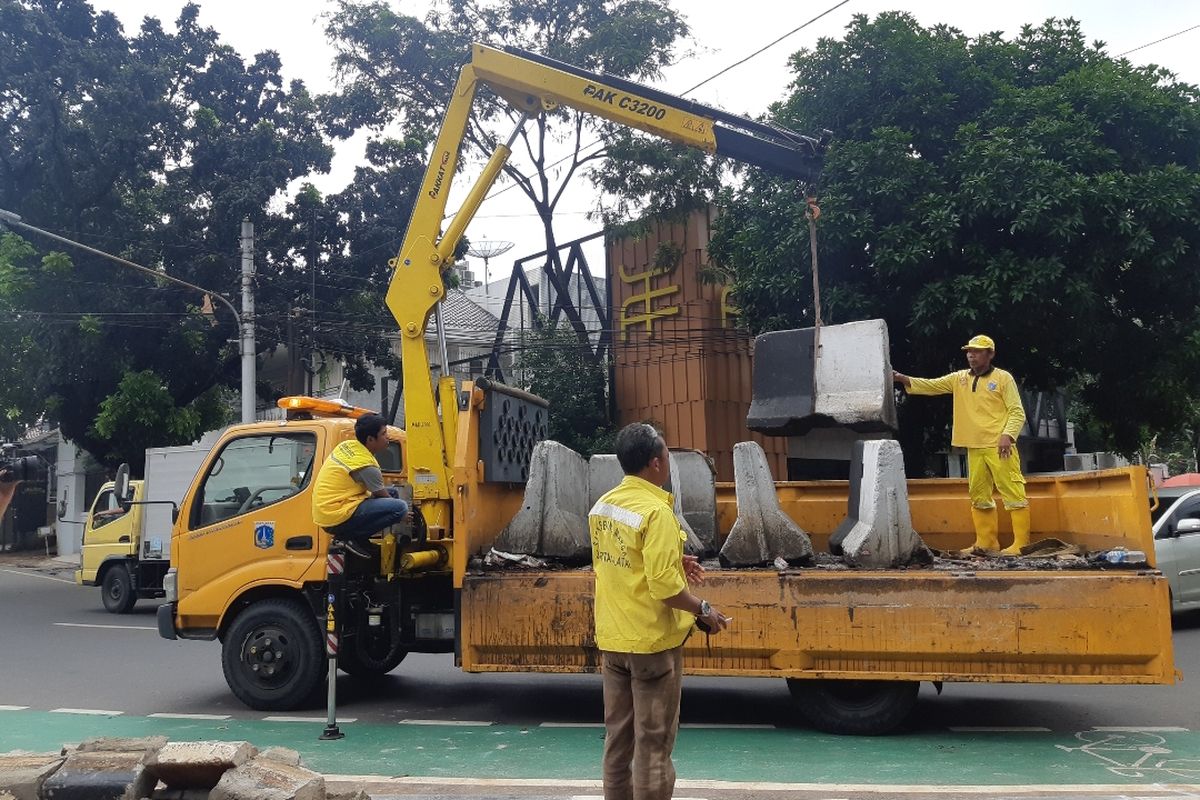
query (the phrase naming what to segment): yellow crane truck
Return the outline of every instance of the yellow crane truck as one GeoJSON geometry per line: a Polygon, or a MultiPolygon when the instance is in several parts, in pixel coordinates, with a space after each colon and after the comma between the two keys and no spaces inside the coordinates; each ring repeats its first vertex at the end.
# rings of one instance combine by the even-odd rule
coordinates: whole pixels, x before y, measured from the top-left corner
{"type": "MultiPolygon", "coordinates": [[[[476,45],[454,91],[394,271],[386,300],[399,325],[404,372],[405,430],[388,429],[394,445],[381,460],[386,481],[410,489],[420,516],[413,535],[385,545],[376,561],[348,560],[339,668],[354,676],[393,670],[408,652],[451,652],[463,671],[596,672],[600,663],[593,638],[592,573],[585,569],[494,569],[482,559],[521,508],[530,449],[545,424],[545,402],[485,378],[459,386],[448,371],[438,309],[454,248],[509,153],[516,132],[495,153],[444,233],[440,229],[473,98],[479,86],[488,86],[527,119],[563,104],[679,142],[810,180],[820,167],[819,141],[521,51],[476,45]],[[424,340],[431,316],[437,324],[444,368],[435,388],[424,340]]],[[[684,650],[689,675],[785,678],[805,718],[824,731],[870,734],[892,729],[910,713],[921,681],[1104,684],[1161,684],[1175,681],[1167,582],[1153,566],[1146,475],[1140,468],[1029,478],[1033,530],[1090,551],[1124,546],[1150,555],[1145,567],[1121,569],[952,568],[864,569],[786,568],[710,569],[703,593],[737,622],[710,642],[694,636],[684,650]]],[[[329,537],[310,520],[313,472],[337,443],[351,436],[356,409],[312,398],[284,398],[286,420],[234,426],[215,445],[181,503],[157,626],[163,638],[221,639],[224,674],[234,695],[254,709],[291,709],[315,695],[328,669],[323,650],[329,537]]],[[[947,550],[968,546],[973,537],[964,482],[955,480],[910,480],[911,523],[930,547],[947,550]]],[[[779,506],[823,548],[848,511],[847,481],[777,483],[779,506]]],[[[715,486],[717,534],[727,535],[737,514],[735,488],[715,486]]]]}

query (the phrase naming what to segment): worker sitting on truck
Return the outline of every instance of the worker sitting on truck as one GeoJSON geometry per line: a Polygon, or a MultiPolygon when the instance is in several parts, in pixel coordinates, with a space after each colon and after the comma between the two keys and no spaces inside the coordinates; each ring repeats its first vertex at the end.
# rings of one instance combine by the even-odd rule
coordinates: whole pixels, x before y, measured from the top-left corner
{"type": "Polygon", "coordinates": [[[1010,373],[992,365],[995,352],[995,341],[987,335],[976,335],[962,348],[966,353],[968,368],[934,379],[915,378],[893,371],[893,378],[912,395],[953,394],[952,446],[966,448],[968,455],[968,486],[976,538],[973,546],[962,554],[994,554],[998,549],[998,514],[993,496],[997,489],[1010,515],[1014,536],[1013,544],[1001,551],[1003,555],[1018,556],[1030,541],[1030,516],[1019,456],[1015,443],[1025,423],[1025,414],[1015,381],[1010,373]]]}
{"type": "Polygon", "coordinates": [[[683,556],[684,536],[672,508],[671,495],[662,488],[669,477],[669,454],[664,440],[651,425],[638,423],[625,427],[616,438],[616,454],[625,476],[618,486],[601,497],[588,514],[595,576],[595,642],[601,651],[606,733],[603,763],[604,798],[671,798],[676,776],[671,757],[678,727],[682,672],[682,645],[697,623],[714,633],[726,628],[729,620],[688,590],[688,582],[702,582],[704,572],[697,560],[683,556]]]}
{"type": "Polygon", "coordinates": [[[378,414],[366,414],[355,421],[355,439],[343,441],[334,448],[319,470],[314,487],[312,508],[314,522],[327,530],[346,551],[361,558],[371,558],[371,552],[367,547],[370,537],[395,524],[411,521],[411,512],[407,503],[398,497],[396,487],[385,487],[382,472],[374,453],[385,451],[389,445],[386,420],[378,414]]]}

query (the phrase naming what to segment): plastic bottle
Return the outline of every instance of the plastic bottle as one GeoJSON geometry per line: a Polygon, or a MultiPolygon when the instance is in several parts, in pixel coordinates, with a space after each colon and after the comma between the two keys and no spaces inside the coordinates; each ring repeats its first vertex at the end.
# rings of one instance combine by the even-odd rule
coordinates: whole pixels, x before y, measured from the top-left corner
{"type": "Polygon", "coordinates": [[[1128,550],[1124,548],[1118,548],[1107,551],[1104,555],[1104,560],[1111,564],[1143,564],[1147,561],[1145,552],[1138,550],[1128,550]]]}

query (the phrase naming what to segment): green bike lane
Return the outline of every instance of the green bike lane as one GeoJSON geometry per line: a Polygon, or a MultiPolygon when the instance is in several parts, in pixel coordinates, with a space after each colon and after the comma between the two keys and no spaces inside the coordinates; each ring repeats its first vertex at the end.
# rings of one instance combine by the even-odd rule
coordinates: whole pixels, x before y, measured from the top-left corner
{"type": "MultiPolygon", "coordinates": [[[[798,728],[683,728],[674,755],[680,779],[755,783],[900,786],[1000,786],[1181,785],[1200,791],[1200,733],[1177,729],[1101,729],[1073,732],[984,730],[919,732],[882,737],[836,737],[798,728]]],[[[0,711],[0,753],[16,750],[46,752],[92,737],[164,735],[175,741],[247,740],[259,747],[282,746],[298,750],[309,768],[331,775],[402,777],[570,780],[598,780],[604,730],[598,727],[344,723],[344,740],[318,741],[324,724],[310,721],[208,720],[86,715],[25,710],[0,711]]]]}

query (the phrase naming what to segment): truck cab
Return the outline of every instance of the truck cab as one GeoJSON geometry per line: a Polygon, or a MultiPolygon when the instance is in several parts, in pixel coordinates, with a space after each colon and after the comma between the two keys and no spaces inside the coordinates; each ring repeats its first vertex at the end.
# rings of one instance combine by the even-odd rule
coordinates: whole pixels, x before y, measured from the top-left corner
{"type": "MultiPolygon", "coordinates": [[[[101,487],[87,515],[80,554],[80,567],[75,573],[75,584],[83,586],[100,586],[103,604],[111,613],[127,613],[137,600],[133,567],[139,555],[142,540],[144,507],[139,504],[123,506],[115,492],[115,483],[109,482],[101,487]]],[[[142,501],[144,494],[144,481],[130,481],[130,490],[134,501],[142,501]]]]}

